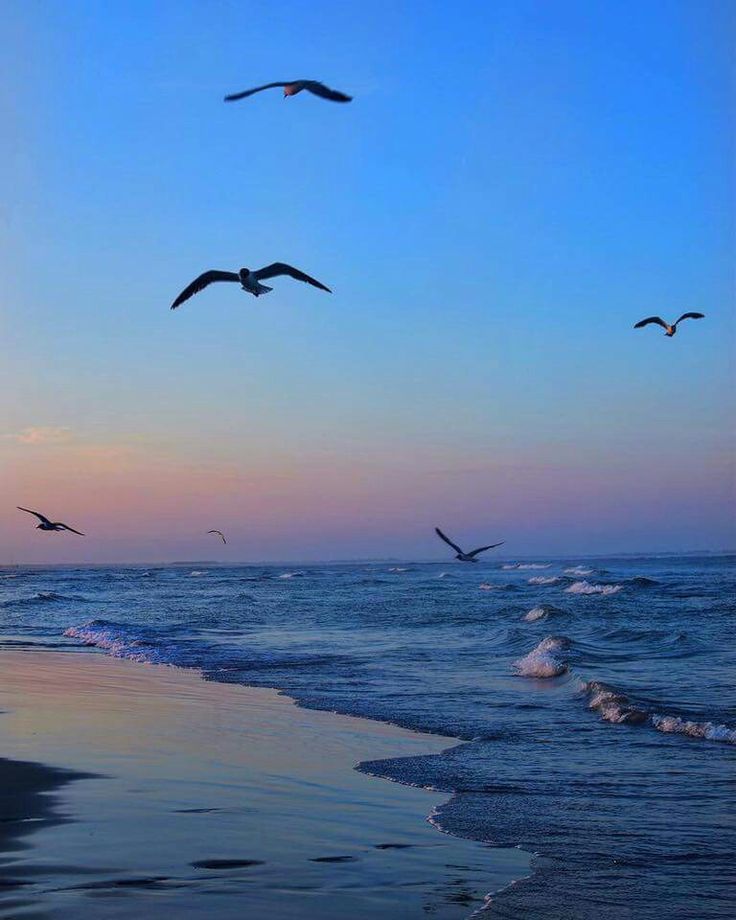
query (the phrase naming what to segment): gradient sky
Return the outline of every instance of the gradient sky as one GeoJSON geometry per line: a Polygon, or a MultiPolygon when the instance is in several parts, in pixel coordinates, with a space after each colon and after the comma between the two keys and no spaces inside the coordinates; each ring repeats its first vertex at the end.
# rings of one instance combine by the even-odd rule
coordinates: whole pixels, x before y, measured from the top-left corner
{"type": "Polygon", "coordinates": [[[724,548],[734,546],[734,62],[736,6],[731,0],[481,0],[350,3],[328,0],[257,2],[0,0],[4,50],[0,64],[0,332],[4,346],[0,370],[0,561],[147,561],[192,558],[243,560],[373,557],[446,558],[431,529],[437,523],[466,544],[506,539],[506,555],[724,548]],[[278,259],[298,265],[334,288],[331,296],[283,278],[259,301],[227,286],[214,287],[172,314],[168,304],[204,268],[256,267],[278,259]],[[336,106],[305,95],[284,102],[277,91],[227,106],[220,97],[259,82],[312,76],[355,95],[352,105],[336,106]],[[672,318],[698,308],[708,319],[684,324],[673,341],[654,328],[633,332],[632,323],[653,312],[672,318]],[[87,538],[38,532],[15,504],[35,508],[88,532],[87,538]],[[203,533],[214,526],[229,534],[228,548],[203,533]]]}

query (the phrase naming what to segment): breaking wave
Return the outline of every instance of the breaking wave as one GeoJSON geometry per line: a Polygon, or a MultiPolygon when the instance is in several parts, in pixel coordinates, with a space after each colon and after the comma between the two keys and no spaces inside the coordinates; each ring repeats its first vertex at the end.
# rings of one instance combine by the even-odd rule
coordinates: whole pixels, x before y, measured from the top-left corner
{"type": "Polygon", "coordinates": [[[538,576],[532,577],[527,581],[531,585],[551,585],[557,583],[561,580],[559,576],[556,576],[538,576]]]}
{"type": "Polygon", "coordinates": [[[67,638],[79,639],[84,645],[92,646],[106,650],[111,656],[145,663],[168,664],[174,663],[166,649],[155,643],[144,639],[130,627],[110,621],[96,619],[82,625],[69,627],[63,634],[67,638]]]}
{"type": "Polygon", "coordinates": [[[619,584],[608,585],[591,583],[586,580],[574,582],[565,589],[565,593],[585,595],[599,594],[602,595],[609,595],[614,594],[622,590],[623,585],[619,584]]]}
{"type": "Polygon", "coordinates": [[[535,622],[553,616],[561,615],[565,613],[565,611],[552,605],[542,604],[533,608],[523,615],[522,619],[527,622],[535,622]]]}
{"type": "Polygon", "coordinates": [[[513,663],[518,672],[521,676],[537,678],[549,678],[559,676],[567,670],[567,662],[558,654],[571,646],[570,640],[564,636],[547,636],[533,650],[513,663]]]}
{"type": "Polygon", "coordinates": [[[643,725],[650,725],[660,732],[680,734],[693,738],[736,744],[736,729],[709,721],[699,722],[672,715],[665,715],[649,711],[645,707],[634,702],[624,694],[599,681],[591,681],[583,685],[588,698],[588,707],[597,712],[602,720],[616,724],[643,725]]]}
{"type": "Polygon", "coordinates": [[[653,714],[651,720],[655,728],[660,732],[683,734],[689,737],[715,741],[719,741],[736,744],[736,730],[721,724],[716,724],[710,721],[700,722],[685,720],[680,717],[665,715],[653,714]]]}

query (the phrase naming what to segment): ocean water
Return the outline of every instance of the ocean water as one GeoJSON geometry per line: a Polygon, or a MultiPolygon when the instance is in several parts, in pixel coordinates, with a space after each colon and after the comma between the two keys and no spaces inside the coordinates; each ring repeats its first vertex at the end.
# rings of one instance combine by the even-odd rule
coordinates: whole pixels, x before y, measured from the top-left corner
{"type": "Polygon", "coordinates": [[[497,845],[518,845],[535,854],[534,873],[495,897],[490,916],[571,920],[597,918],[724,918],[734,916],[736,828],[733,821],[736,750],[736,556],[699,555],[431,564],[359,563],[295,567],[192,564],[160,567],[0,568],[0,644],[103,653],[150,663],[199,669],[206,679],[280,688],[306,706],[364,716],[459,738],[458,745],[442,754],[361,764],[361,770],[399,782],[430,787],[454,794],[431,818],[440,830],[497,845]]]}

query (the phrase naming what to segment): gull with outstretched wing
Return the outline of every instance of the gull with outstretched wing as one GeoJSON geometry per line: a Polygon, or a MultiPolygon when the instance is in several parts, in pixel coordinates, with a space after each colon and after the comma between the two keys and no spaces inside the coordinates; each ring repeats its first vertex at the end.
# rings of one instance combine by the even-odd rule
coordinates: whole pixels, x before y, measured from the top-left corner
{"type": "Polygon", "coordinates": [[[498,543],[480,547],[466,553],[455,543],[442,532],[439,527],[435,527],[436,534],[456,552],[455,558],[464,562],[474,562],[478,561],[476,557],[481,553],[504,544],[505,540],[498,543]]]}
{"type": "Polygon", "coordinates": [[[676,334],[678,324],[685,319],[697,319],[704,318],[705,314],[697,312],[687,312],[683,314],[671,325],[666,322],[659,316],[652,316],[644,319],[635,324],[634,329],[641,328],[651,324],[656,324],[665,329],[665,336],[672,337],[676,334]]]}
{"type": "Polygon", "coordinates": [[[237,272],[218,270],[208,270],[201,274],[182,291],[171,305],[171,309],[175,309],[187,300],[210,285],[217,282],[239,282],[243,290],[257,297],[273,290],[260,281],[281,276],[288,276],[296,280],[304,282],[322,290],[331,293],[329,288],[314,278],[286,263],[276,262],[259,269],[251,271],[247,268],[242,268],[237,272]]]}
{"type": "Polygon", "coordinates": [[[225,101],[231,102],[246,98],[262,91],[274,88],[283,88],[283,97],[287,98],[305,90],[321,98],[336,102],[350,102],[352,97],[333,89],[318,81],[304,79],[289,81],[277,81],[259,86],[240,92],[224,96],[225,101]]]}
{"type": "Polygon", "coordinates": [[[40,521],[36,528],[46,531],[69,531],[78,535],[84,536],[85,534],[61,522],[53,522],[40,513],[17,505],[18,510],[31,514],[37,517],[40,521]]]}
{"type": "Polygon", "coordinates": [[[207,532],[209,534],[214,534],[219,535],[223,543],[223,544],[227,544],[227,541],[224,535],[220,530],[214,529],[207,532]]]}

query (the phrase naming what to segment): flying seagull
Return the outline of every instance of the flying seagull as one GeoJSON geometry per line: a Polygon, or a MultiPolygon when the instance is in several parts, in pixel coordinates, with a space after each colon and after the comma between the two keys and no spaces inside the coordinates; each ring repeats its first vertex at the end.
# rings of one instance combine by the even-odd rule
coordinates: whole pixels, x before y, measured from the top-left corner
{"type": "Polygon", "coordinates": [[[295,95],[305,89],[313,94],[325,99],[337,102],[350,102],[352,97],[330,88],[318,81],[302,79],[291,81],[270,83],[241,92],[225,96],[225,101],[236,101],[271,88],[283,87],[283,94],[284,98],[295,95]]]}
{"type": "Polygon", "coordinates": [[[704,314],[697,312],[686,312],[677,319],[674,324],[670,325],[657,316],[648,317],[635,324],[634,328],[641,328],[651,324],[656,324],[664,328],[666,337],[673,337],[677,331],[677,325],[683,320],[688,318],[697,319],[704,318],[704,314]]]}
{"type": "Polygon", "coordinates": [[[475,549],[470,552],[466,553],[456,544],[451,540],[436,526],[435,531],[442,540],[455,550],[457,554],[455,558],[464,562],[477,562],[476,556],[485,551],[496,547],[502,545],[504,541],[475,549]]]}
{"type": "Polygon", "coordinates": [[[38,512],[18,506],[18,510],[34,515],[39,519],[41,523],[37,525],[37,528],[45,531],[69,531],[84,536],[85,534],[61,522],[53,522],[38,512]]]}
{"type": "Polygon", "coordinates": [[[246,268],[242,268],[237,272],[217,270],[209,270],[200,275],[180,293],[171,306],[174,310],[191,297],[213,283],[223,281],[240,283],[242,289],[257,297],[273,290],[260,281],[279,276],[286,275],[331,293],[330,289],[312,277],[285,263],[276,262],[260,269],[252,271],[246,268]]]}
{"type": "Polygon", "coordinates": [[[223,544],[227,544],[227,541],[223,533],[219,530],[213,529],[215,530],[210,530],[206,533],[211,534],[215,534],[219,535],[222,540],[223,544]]]}

